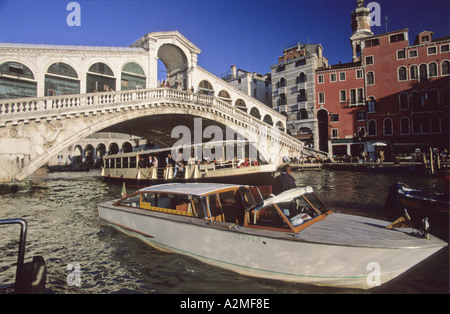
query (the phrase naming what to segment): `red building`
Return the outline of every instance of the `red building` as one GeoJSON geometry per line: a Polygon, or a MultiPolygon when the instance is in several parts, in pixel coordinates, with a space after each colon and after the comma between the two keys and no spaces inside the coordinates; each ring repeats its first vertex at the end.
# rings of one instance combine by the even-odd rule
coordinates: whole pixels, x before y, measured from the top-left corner
{"type": "Polygon", "coordinates": [[[416,37],[413,45],[409,44],[408,28],[378,35],[373,35],[367,22],[369,11],[360,4],[352,15],[352,23],[353,33],[351,39],[353,50],[353,62],[349,64],[342,64],[316,70],[316,105],[319,127],[320,149],[327,151],[333,155],[358,155],[364,150],[373,159],[382,155],[389,161],[394,154],[410,154],[419,149],[437,148],[441,150],[449,148],[450,79],[450,37],[434,39],[432,31],[424,31],[416,37]]]}
{"type": "Polygon", "coordinates": [[[319,127],[319,150],[326,151],[336,156],[351,155],[358,155],[363,149],[363,145],[362,140],[366,133],[366,111],[364,69],[360,62],[354,62],[352,63],[334,65],[316,70],[317,116],[319,127]]]}

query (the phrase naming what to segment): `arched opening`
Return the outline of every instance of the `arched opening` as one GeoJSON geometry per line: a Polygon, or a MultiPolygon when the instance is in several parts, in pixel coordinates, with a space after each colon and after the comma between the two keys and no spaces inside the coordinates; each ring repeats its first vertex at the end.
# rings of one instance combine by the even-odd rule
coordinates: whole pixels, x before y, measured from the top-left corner
{"type": "Polygon", "coordinates": [[[127,142],[124,142],[122,145],[122,152],[125,153],[131,152],[133,151],[133,147],[131,143],[127,142]]]}
{"type": "Polygon", "coordinates": [[[247,112],[247,107],[245,101],[241,99],[238,99],[235,103],[235,107],[245,112],[247,112]]]}
{"type": "Polygon", "coordinates": [[[230,104],[231,104],[232,101],[230,96],[228,92],[225,90],[221,90],[218,95],[218,98],[230,104]]]}
{"type": "Polygon", "coordinates": [[[90,144],[89,144],[85,146],[84,151],[84,165],[90,168],[94,165],[95,159],[94,160],[95,154],[94,147],[90,144]]]}
{"type": "Polygon", "coordinates": [[[114,154],[120,153],[119,152],[119,147],[117,143],[111,143],[108,148],[108,153],[109,155],[114,154]]]}
{"type": "Polygon", "coordinates": [[[144,89],[146,86],[146,77],[144,72],[141,66],[133,62],[129,62],[124,65],[122,69],[121,76],[121,90],[125,90],[144,89]]]}
{"type": "Polygon", "coordinates": [[[74,166],[81,166],[82,164],[83,159],[82,148],[80,145],[76,145],[73,151],[73,154],[71,158],[71,164],[74,166]]]}
{"type": "Polygon", "coordinates": [[[214,89],[212,85],[209,81],[205,80],[202,80],[199,84],[198,88],[198,92],[201,94],[208,95],[214,95],[214,89]]]}
{"type": "Polygon", "coordinates": [[[97,167],[101,165],[102,165],[103,161],[103,156],[107,155],[106,154],[106,145],[102,143],[101,143],[97,145],[96,152],[95,166],[97,167]]]}
{"type": "Polygon", "coordinates": [[[318,127],[319,135],[319,150],[326,152],[328,152],[328,135],[329,137],[328,131],[328,127],[329,123],[328,118],[328,114],[326,110],[322,109],[317,112],[318,127]]]}
{"type": "Polygon", "coordinates": [[[187,90],[187,85],[188,63],[187,58],[183,51],[178,47],[174,45],[170,44],[163,44],[159,49],[157,54],[158,58],[158,80],[163,81],[171,87],[187,90]]]}
{"type": "Polygon", "coordinates": [[[276,124],[276,128],[283,132],[285,131],[285,127],[283,123],[280,121],[279,120],[276,124]]]}
{"type": "Polygon", "coordinates": [[[272,124],[274,124],[271,116],[267,114],[266,114],[263,119],[264,122],[272,126],[274,125],[272,124]]]}
{"type": "Polygon", "coordinates": [[[86,93],[99,92],[114,90],[116,89],[116,79],[112,70],[109,66],[104,63],[99,62],[92,65],[88,70],[86,77],[86,93]]]}
{"type": "Polygon", "coordinates": [[[16,62],[5,62],[0,65],[0,99],[22,98],[27,97],[37,97],[37,83],[34,81],[35,79],[34,75],[30,69],[26,66],[20,63],[16,62]]]}
{"type": "Polygon", "coordinates": [[[77,73],[73,67],[65,63],[59,62],[54,63],[49,67],[45,76],[44,90],[45,96],[65,95],[72,94],[80,94],[80,81],[77,73]]]}
{"type": "Polygon", "coordinates": [[[256,107],[252,107],[250,111],[250,115],[258,119],[261,119],[261,115],[259,111],[256,107]]]}

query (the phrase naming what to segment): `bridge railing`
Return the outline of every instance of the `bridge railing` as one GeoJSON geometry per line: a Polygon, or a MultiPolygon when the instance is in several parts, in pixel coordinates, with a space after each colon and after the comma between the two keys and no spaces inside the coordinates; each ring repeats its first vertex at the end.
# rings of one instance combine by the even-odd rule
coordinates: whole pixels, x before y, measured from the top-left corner
{"type": "MultiPolygon", "coordinates": [[[[273,127],[265,122],[223,101],[216,97],[212,96],[169,88],[158,88],[154,89],[149,89],[107,92],[73,95],[51,96],[35,98],[27,98],[5,99],[0,100],[0,127],[4,127],[9,123],[16,125],[21,122],[27,123],[31,120],[49,119],[53,117],[74,114],[82,114],[88,112],[93,112],[119,109],[160,102],[173,102],[200,105],[209,109],[217,109],[222,112],[227,114],[246,127],[254,127],[256,132],[274,131],[273,127]]],[[[301,142],[286,134],[282,131],[270,133],[275,139],[296,150],[303,146],[301,142]]]]}

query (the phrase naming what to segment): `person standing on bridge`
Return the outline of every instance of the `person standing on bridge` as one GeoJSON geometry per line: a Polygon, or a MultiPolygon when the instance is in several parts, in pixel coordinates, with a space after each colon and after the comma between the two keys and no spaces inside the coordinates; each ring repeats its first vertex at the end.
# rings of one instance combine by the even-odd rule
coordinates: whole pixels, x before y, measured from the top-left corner
{"type": "Polygon", "coordinates": [[[288,164],[284,166],[283,167],[281,173],[279,176],[275,177],[273,183],[272,188],[272,192],[275,196],[287,190],[291,189],[296,188],[296,186],[295,179],[291,176],[292,170],[291,166],[288,164]]]}

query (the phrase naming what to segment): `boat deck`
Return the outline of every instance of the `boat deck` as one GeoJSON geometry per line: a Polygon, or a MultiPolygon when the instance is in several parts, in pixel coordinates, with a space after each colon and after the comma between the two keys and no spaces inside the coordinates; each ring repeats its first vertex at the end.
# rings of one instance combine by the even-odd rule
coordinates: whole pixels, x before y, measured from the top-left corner
{"type": "Polygon", "coordinates": [[[112,205],[112,202],[107,202],[100,205],[109,207],[111,209],[152,216],[156,218],[165,219],[201,226],[220,229],[255,236],[268,237],[278,239],[297,241],[328,245],[336,245],[354,247],[399,249],[397,248],[421,248],[442,247],[447,244],[432,235],[429,240],[419,237],[411,237],[416,231],[411,228],[393,229],[386,229],[390,222],[364,217],[338,213],[333,213],[324,219],[309,226],[296,235],[288,230],[286,232],[244,227],[234,223],[218,222],[195,218],[168,214],[136,208],[118,207],[112,205]]]}

